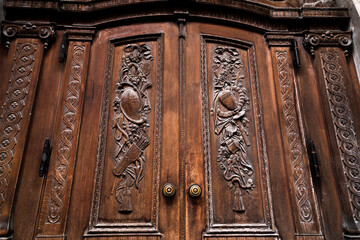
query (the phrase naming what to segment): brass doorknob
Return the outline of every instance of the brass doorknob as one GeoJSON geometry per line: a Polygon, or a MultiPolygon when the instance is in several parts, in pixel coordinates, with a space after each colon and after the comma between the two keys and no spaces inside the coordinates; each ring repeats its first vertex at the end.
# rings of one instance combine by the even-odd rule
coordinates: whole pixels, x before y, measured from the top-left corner
{"type": "Polygon", "coordinates": [[[162,191],[162,192],[164,196],[169,198],[174,196],[176,192],[176,187],[171,183],[168,183],[164,184],[162,191]]]}
{"type": "Polygon", "coordinates": [[[195,198],[197,198],[201,196],[202,190],[200,186],[196,184],[194,184],[190,186],[189,189],[189,193],[190,197],[195,198]]]}

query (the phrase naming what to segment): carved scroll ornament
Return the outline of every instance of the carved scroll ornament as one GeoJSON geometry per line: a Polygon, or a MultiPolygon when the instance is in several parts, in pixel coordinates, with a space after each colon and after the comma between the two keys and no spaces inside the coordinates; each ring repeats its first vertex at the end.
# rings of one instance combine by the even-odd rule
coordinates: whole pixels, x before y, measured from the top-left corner
{"type": "Polygon", "coordinates": [[[84,64],[85,45],[75,45],[71,61],[71,68],[69,76],[69,80],[66,93],[61,129],[57,151],[55,166],[55,171],[51,187],[49,209],[47,220],[48,223],[58,223],[61,218],[61,214],[64,203],[65,188],[69,185],[67,182],[67,177],[69,173],[69,166],[72,159],[73,152],[77,149],[73,148],[76,143],[75,128],[77,120],[76,116],[79,110],[80,92],[80,88],[82,79],[82,75],[84,64]]]}
{"type": "Polygon", "coordinates": [[[113,173],[116,178],[112,192],[119,203],[119,212],[129,212],[133,211],[131,196],[131,187],[139,188],[140,182],[144,176],[144,166],[145,160],[144,151],[149,144],[149,140],[148,133],[150,124],[148,120],[151,109],[147,91],[152,85],[149,74],[151,70],[153,58],[150,47],[145,44],[130,44],[125,47],[122,59],[122,64],[119,78],[116,84],[115,97],[113,101],[113,109],[114,113],[113,124],[113,135],[115,143],[115,149],[113,159],[114,168],[113,173]]]}
{"type": "Polygon", "coordinates": [[[23,23],[3,21],[3,27],[2,32],[6,39],[7,39],[6,44],[7,47],[11,46],[10,45],[10,40],[16,37],[39,38],[44,42],[44,49],[47,49],[49,41],[49,40],[55,36],[55,33],[54,26],[50,24],[38,24],[36,25],[30,22],[23,23]]]}
{"type": "Polygon", "coordinates": [[[12,164],[16,145],[18,141],[19,134],[21,123],[23,119],[23,112],[28,101],[27,100],[28,91],[34,64],[36,51],[38,50],[38,45],[33,43],[17,43],[12,70],[4,103],[2,109],[0,119],[0,132],[1,136],[0,143],[0,201],[0,210],[1,210],[5,199],[5,195],[7,191],[12,164]]]}
{"type": "Polygon", "coordinates": [[[354,127],[352,114],[350,109],[349,102],[343,78],[343,75],[337,51],[329,50],[331,51],[321,51],[320,54],[321,62],[326,85],[328,100],[331,109],[333,125],[335,131],[338,148],[342,162],[343,171],[346,177],[347,187],[352,207],[353,217],[356,222],[360,221],[360,171],[359,173],[360,165],[360,152],[354,127]]]}
{"type": "Polygon", "coordinates": [[[220,139],[220,145],[218,150],[217,161],[225,179],[228,183],[229,187],[234,189],[234,201],[233,210],[238,213],[246,210],[243,202],[242,195],[243,190],[249,191],[254,188],[253,175],[253,168],[249,162],[247,155],[247,147],[250,146],[250,141],[248,138],[248,126],[249,121],[245,114],[248,112],[249,99],[247,95],[247,90],[244,84],[244,65],[240,57],[239,51],[235,48],[229,47],[217,46],[214,51],[213,64],[214,75],[213,79],[214,89],[214,96],[212,104],[212,112],[214,123],[214,130],[220,139]]]}
{"type": "Polygon", "coordinates": [[[351,32],[343,32],[327,31],[325,32],[321,32],[307,33],[304,35],[303,44],[305,48],[309,50],[310,54],[314,56],[315,54],[315,49],[318,47],[340,47],[344,49],[344,52],[347,57],[349,53],[349,47],[351,46],[352,42],[351,32]]]}
{"type": "Polygon", "coordinates": [[[288,59],[289,57],[287,51],[276,51],[277,66],[278,66],[281,95],[283,113],[285,121],[287,137],[287,141],[290,152],[290,159],[297,206],[301,222],[309,222],[313,221],[313,211],[309,196],[309,185],[307,182],[305,174],[306,170],[303,157],[303,149],[300,136],[300,132],[298,119],[296,111],[294,92],[294,86],[291,77],[288,59]]]}

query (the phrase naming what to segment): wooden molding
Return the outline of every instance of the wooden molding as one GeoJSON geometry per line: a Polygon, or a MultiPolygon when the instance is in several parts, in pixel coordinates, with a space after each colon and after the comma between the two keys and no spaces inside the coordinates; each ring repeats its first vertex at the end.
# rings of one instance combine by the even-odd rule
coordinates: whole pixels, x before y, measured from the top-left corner
{"type": "Polygon", "coordinates": [[[308,32],[304,33],[303,46],[309,51],[311,55],[315,56],[315,49],[319,47],[339,47],[343,49],[346,57],[349,53],[349,49],[352,43],[352,39],[351,32],[349,31],[342,32],[340,31],[317,31],[315,32],[308,32]]]}
{"type": "Polygon", "coordinates": [[[53,24],[36,23],[26,22],[20,22],[14,21],[16,22],[3,21],[2,26],[2,33],[3,35],[6,39],[6,47],[9,47],[10,45],[11,40],[18,37],[25,38],[39,38],[43,41],[44,45],[44,49],[47,49],[50,39],[51,39],[56,36],[55,35],[55,25],[53,24]]]}

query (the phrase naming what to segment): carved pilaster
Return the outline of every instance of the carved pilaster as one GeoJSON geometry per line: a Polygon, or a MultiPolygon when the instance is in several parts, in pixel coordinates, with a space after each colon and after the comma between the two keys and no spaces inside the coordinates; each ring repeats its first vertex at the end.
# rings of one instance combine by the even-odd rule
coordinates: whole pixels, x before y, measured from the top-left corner
{"type": "Polygon", "coordinates": [[[78,136],[81,124],[82,106],[84,95],[91,42],[94,31],[86,29],[71,29],[66,32],[71,38],[69,42],[69,46],[65,70],[65,78],[63,87],[61,111],[56,127],[54,147],[50,162],[53,163],[50,167],[45,189],[45,193],[43,197],[40,215],[38,218],[37,237],[43,238],[42,236],[46,235],[50,239],[54,238],[59,239],[65,239],[65,230],[67,219],[74,170],[75,166],[78,141],[78,136]]]}
{"type": "Polygon", "coordinates": [[[30,114],[34,100],[43,54],[43,49],[48,46],[48,41],[55,35],[54,26],[45,24],[39,24],[11,22],[4,21],[2,24],[2,33],[6,40],[7,47],[9,48],[6,71],[2,73],[8,81],[6,92],[0,95],[3,96],[0,117],[0,167],[1,171],[0,178],[0,238],[5,237],[9,237],[11,230],[11,222],[13,202],[15,195],[15,190],[18,178],[29,125],[30,119],[30,114]]]}
{"type": "Polygon", "coordinates": [[[344,51],[345,56],[348,56],[351,44],[352,44],[352,40],[351,33],[350,31],[343,32],[335,31],[328,31],[324,32],[308,32],[304,34],[303,44],[305,48],[309,51],[311,55],[315,56],[315,49],[319,47],[339,47],[343,49],[344,51]]]}
{"type": "Polygon", "coordinates": [[[334,164],[337,171],[338,181],[343,210],[343,228],[345,239],[347,235],[351,239],[360,239],[360,192],[359,188],[360,184],[360,153],[356,130],[354,124],[354,114],[351,108],[351,101],[352,95],[350,90],[346,88],[347,84],[350,80],[349,71],[345,56],[339,44],[334,47],[320,47],[315,52],[315,59],[314,64],[317,70],[319,78],[319,85],[322,92],[321,94],[327,119],[330,141],[333,151],[334,164]]]}
{"type": "Polygon", "coordinates": [[[282,136],[284,140],[284,150],[289,180],[289,185],[292,195],[292,201],[294,212],[294,219],[297,239],[323,239],[321,232],[318,215],[319,215],[315,197],[313,190],[311,177],[306,173],[309,173],[309,164],[306,156],[306,150],[304,142],[304,133],[303,124],[300,115],[298,103],[297,87],[294,69],[292,62],[291,52],[290,48],[295,40],[295,36],[282,34],[267,34],[266,39],[271,49],[272,58],[274,73],[274,78],[279,107],[281,112],[280,119],[282,131],[282,136]]]}
{"type": "Polygon", "coordinates": [[[6,40],[6,47],[10,47],[10,44],[13,39],[18,38],[37,38],[41,39],[44,45],[44,49],[47,49],[49,42],[55,35],[54,24],[36,24],[29,22],[13,22],[3,21],[2,26],[2,33],[6,40]]]}

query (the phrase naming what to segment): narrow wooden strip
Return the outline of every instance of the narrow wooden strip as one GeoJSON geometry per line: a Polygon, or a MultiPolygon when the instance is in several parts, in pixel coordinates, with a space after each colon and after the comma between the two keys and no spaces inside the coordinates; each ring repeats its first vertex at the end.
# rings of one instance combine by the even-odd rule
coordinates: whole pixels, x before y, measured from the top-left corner
{"type": "Polygon", "coordinates": [[[63,96],[63,102],[57,126],[55,138],[55,142],[51,159],[51,169],[46,183],[45,192],[42,204],[37,233],[39,237],[43,235],[49,236],[53,235],[60,236],[65,234],[65,230],[68,212],[71,190],[72,186],[73,174],[75,167],[78,142],[78,135],[80,130],[83,100],[89,54],[90,42],[70,42],[65,75],[65,84],[63,96]]]}

